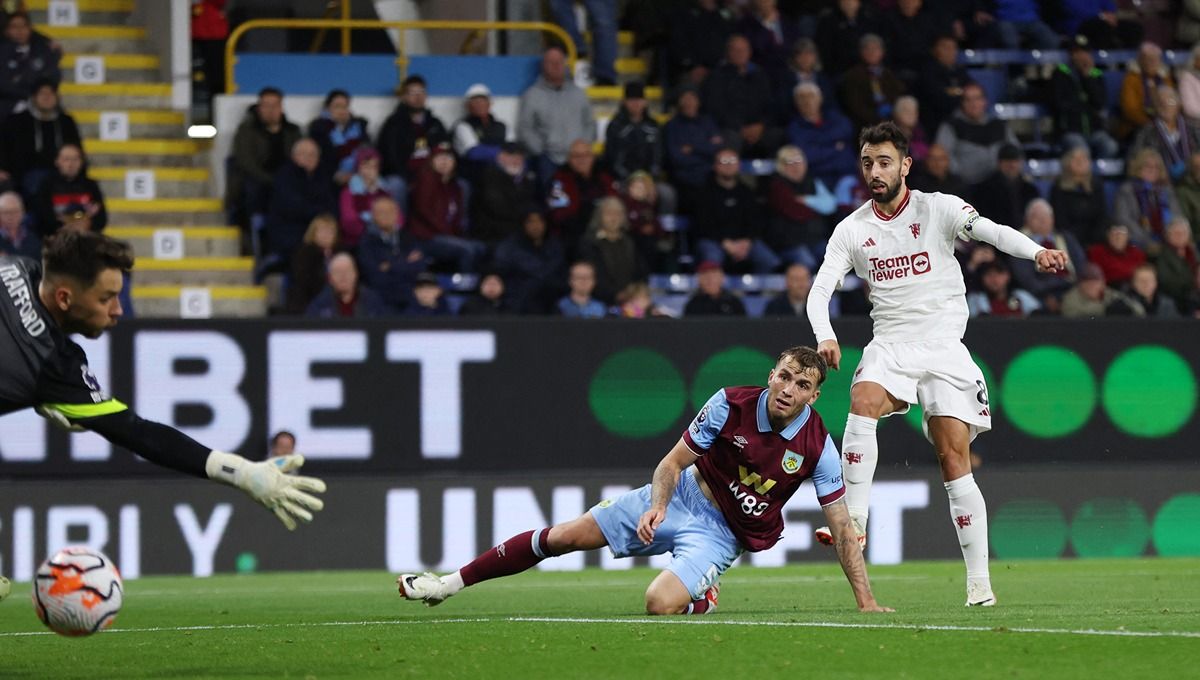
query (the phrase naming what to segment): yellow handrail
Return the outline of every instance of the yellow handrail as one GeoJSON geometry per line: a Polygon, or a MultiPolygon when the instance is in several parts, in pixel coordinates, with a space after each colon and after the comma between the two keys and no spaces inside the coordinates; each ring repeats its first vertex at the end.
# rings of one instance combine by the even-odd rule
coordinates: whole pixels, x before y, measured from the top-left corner
{"type": "Polygon", "coordinates": [[[238,40],[249,30],[269,28],[284,29],[311,29],[330,28],[341,29],[345,46],[349,45],[349,31],[353,29],[399,29],[400,48],[397,63],[401,70],[400,79],[407,77],[408,56],[403,47],[405,30],[518,30],[548,33],[558,38],[566,48],[568,67],[573,69],[577,58],[577,48],[567,32],[556,24],[544,22],[467,21],[388,21],[364,19],[257,19],[244,22],[231,32],[225,46],[225,61],[227,94],[237,93],[237,85],[234,79],[236,61],[235,50],[238,40]]]}

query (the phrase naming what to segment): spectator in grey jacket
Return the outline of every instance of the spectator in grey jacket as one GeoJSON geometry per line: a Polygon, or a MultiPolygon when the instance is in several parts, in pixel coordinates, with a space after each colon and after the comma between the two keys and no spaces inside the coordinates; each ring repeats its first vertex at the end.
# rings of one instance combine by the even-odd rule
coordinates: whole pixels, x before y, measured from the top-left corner
{"type": "Polygon", "coordinates": [[[560,47],[553,46],[544,51],[540,77],[520,98],[517,137],[528,149],[540,181],[546,183],[556,167],[566,162],[570,144],[578,138],[590,142],[595,140],[595,125],[591,106],[586,94],[568,76],[565,53],[560,47]]]}
{"type": "Polygon", "coordinates": [[[1007,143],[1015,145],[1020,143],[1005,121],[993,117],[989,112],[989,102],[981,85],[973,82],[964,86],[961,107],[939,127],[935,141],[947,150],[951,159],[950,170],[968,184],[977,184],[997,169],[997,160],[1000,148],[1007,143]]]}

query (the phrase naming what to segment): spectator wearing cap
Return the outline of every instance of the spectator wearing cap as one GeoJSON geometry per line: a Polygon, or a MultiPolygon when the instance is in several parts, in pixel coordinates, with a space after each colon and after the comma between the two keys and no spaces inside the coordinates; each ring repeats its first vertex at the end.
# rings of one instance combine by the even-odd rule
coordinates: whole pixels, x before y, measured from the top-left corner
{"type": "Polygon", "coordinates": [[[1032,260],[1017,260],[1012,265],[1013,275],[1018,285],[1036,297],[1049,314],[1058,314],[1061,297],[1077,280],[1077,275],[1087,260],[1083,248],[1071,233],[1056,229],[1053,210],[1045,199],[1038,198],[1031,201],[1025,211],[1024,225],[1021,231],[1043,248],[1065,251],[1068,257],[1065,269],[1049,272],[1039,272],[1032,260]]]}
{"type": "Polygon", "coordinates": [[[302,138],[293,145],[290,160],[282,166],[276,174],[266,223],[267,237],[267,249],[284,266],[291,261],[292,254],[301,242],[304,234],[314,217],[323,213],[333,213],[338,209],[330,178],[322,172],[319,147],[315,141],[309,138],[302,138]]]}
{"type": "Polygon", "coordinates": [[[844,74],[840,94],[843,108],[856,127],[860,129],[891,118],[894,101],[907,90],[904,84],[884,62],[885,48],[882,38],[874,34],[866,34],[860,40],[860,62],[844,74]]]}
{"type": "Polygon", "coordinates": [[[416,279],[413,285],[412,301],[405,307],[403,312],[404,316],[427,317],[434,317],[447,316],[453,314],[445,297],[443,289],[436,276],[431,273],[426,272],[417,275],[416,279]]]}
{"type": "Polygon", "coordinates": [[[523,218],[527,210],[534,207],[538,194],[534,173],[527,168],[525,150],[519,143],[512,142],[502,145],[495,163],[486,167],[471,197],[471,235],[491,245],[521,231],[523,218]]]}
{"type": "Polygon", "coordinates": [[[322,172],[327,176],[331,177],[338,188],[345,186],[355,172],[356,159],[355,152],[359,147],[370,143],[367,119],[352,114],[350,107],[351,97],[345,90],[335,89],[327,93],[321,113],[309,125],[309,135],[320,147],[322,172]]]}
{"type": "Polygon", "coordinates": [[[56,156],[64,144],[81,145],[80,133],[75,119],[62,110],[56,84],[49,80],[42,80],[35,84],[28,108],[7,118],[0,132],[0,175],[7,173],[11,182],[27,196],[34,196],[41,182],[53,169],[56,156]]]}
{"type": "Polygon", "coordinates": [[[1147,41],[1140,45],[1136,59],[1127,66],[1126,73],[1121,86],[1119,98],[1120,124],[1118,135],[1124,139],[1152,121],[1157,111],[1156,91],[1164,85],[1175,86],[1170,70],[1163,62],[1162,48],[1152,42],[1147,41]]]}
{"type": "Polygon", "coordinates": [[[370,221],[371,206],[378,197],[390,197],[398,201],[398,197],[391,195],[387,190],[380,176],[380,153],[372,147],[362,146],[355,151],[355,172],[340,193],[339,204],[341,243],[346,247],[352,249],[357,247],[365,232],[370,221]]]}
{"type": "Polygon", "coordinates": [[[1137,245],[1130,242],[1130,230],[1123,224],[1113,224],[1106,230],[1103,242],[1092,244],[1087,250],[1087,259],[1100,267],[1107,282],[1114,286],[1124,285],[1131,279],[1134,269],[1148,261],[1145,252],[1137,245]]]}
{"type": "Polygon", "coordinates": [[[785,70],[779,84],[776,88],[774,96],[778,111],[780,124],[785,125],[790,121],[795,112],[793,105],[793,94],[799,84],[811,83],[819,88],[824,102],[836,106],[835,90],[829,77],[823,70],[816,44],[811,38],[800,38],[792,46],[785,70]]]}
{"type": "Polygon", "coordinates": [[[1156,109],[1153,119],[1139,130],[1135,136],[1130,148],[1130,153],[1134,154],[1142,148],[1151,148],[1157,151],[1163,159],[1169,176],[1174,181],[1178,181],[1186,174],[1191,156],[1194,150],[1200,150],[1200,127],[1187,120],[1181,111],[1178,92],[1168,86],[1162,86],[1156,92],[1156,109]]]}
{"type": "Polygon", "coordinates": [[[531,157],[536,174],[543,184],[548,184],[555,169],[567,161],[570,146],[578,139],[590,143],[595,140],[595,125],[591,105],[585,92],[576,85],[568,75],[565,52],[559,47],[553,46],[543,52],[541,75],[520,97],[517,139],[525,145],[531,157]]]}
{"type": "Polygon", "coordinates": [[[721,263],[706,260],[697,265],[697,290],[689,299],[684,308],[684,317],[711,316],[729,316],[742,317],[746,316],[746,310],[741,300],[724,288],[725,276],[721,263]]]}
{"type": "Polygon", "coordinates": [[[33,30],[29,16],[23,12],[14,12],[5,18],[4,40],[0,42],[0,120],[11,113],[17,105],[31,97],[36,83],[46,80],[56,85],[62,80],[59,65],[61,54],[56,51],[47,37],[33,30]]]}
{"type": "Polygon", "coordinates": [[[712,117],[722,131],[725,143],[735,146],[743,156],[754,158],[770,157],[781,142],[781,131],[774,127],[771,105],[771,81],[761,67],[751,61],[751,47],[748,40],[740,34],[733,34],[726,40],[726,58],[724,63],[712,72],[704,82],[702,100],[704,108],[712,117]]]}
{"type": "Polygon", "coordinates": [[[1118,144],[1107,131],[1107,96],[1104,73],[1097,68],[1086,37],[1077,34],[1069,44],[1068,63],[1058,64],[1051,78],[1050,98],[1048,105],[1054,116],[1055,132],[1062,147],[1086,146],[1096,158],[1113,158],[1119,154],[1118,144]]]}
{"type": "Polygon", "coordinates": [[[482,273],[476,291],[459,307],[458,312],[460,316],[482,316],[486,317],[505,316],[513,313],[512,307],[507,299],[504,278],[496,271],[490,270],[482,273]]]}
{"type": "Polygon", "coordinates": [[[967,294],[967,300],[970,317],[985,316],[1004,318],[1023,318],[1039,310],[1042,306],[1035,297],[1023,289],[1012,285],[1012,275],[1004,260],[997,259],[980,266],[979,273],[982,290],[967,294]]]}
{"type": "Polygon", "coordinates": [[[525,314],[543,314],[548,312],[552,303],[561,293],[561,282],[565,275],[566,261],[564,247],[560,239],[549,232],[545,217],[540,211],[531,209],[523,216],[521,233],[511,236],[497,246],[491,265],[504,277],[510,301],[516,311],[525,314]]]}
{"type": "Polygon", "coordinates": [[[740,177],[740,161],[735,150],[727,148],[719,151],[714,161],[712,176],[699,198],[693,223],[698,257],[703,261],[710,261],[757,273],[770,273],[779,267],[781,260],[763,241],[763,218],[755,193],[740,177]]]}
{"type": "Polygon", "coordinates": [[[1018,140],[1005,121],[993,117],[989,112],[989,102],[981,85],[972,81],[964,87],[960,107],[939,127],[934,141],[948,151],[951,161],[951,170],[969,184],[977,184],[997,169],[997,158],[1000,148],[1006,144],[1018,145],[1018,140]]]}
{"type": "Polygon", "coordinates": [[[69,223],[72,227],[99,232],[107,226],[107,213],[103,196],[99,184],[88,176],[86,159],[80,147],[74,144],[64,144],[59,150],[55,163],[55,170],[42,182],[33,202],[35,219],[38,232],[43,239],[69,223]]]}
{"type": "Polygon", "coordinates": [[[20,194],[14,191],[6,191],[0,194],[0,255],[22,256],[37,260],[41,260],[41,239],[33,227],[32,219],[26,214],[20,194]]]}
{"type": "Polygon", "coordinates": [[[916,91],[921,94],[922,112],[929,130],[934,131],[959,107],[965,87],[971,78],[965,66],[958,62],[959,53],[957,41],[951,35],[942,35],[935,39],[930,50],[932,58],[926,62],[922,69],[916,91]]]}
{"type": "Polygon", "coordinates": [[[409,231],[435,263],[444,263],[457,267],[458,272],[473,272],[485,253],[486,247],[482,242],[467,237],[465,193],[464,182],[456,176],[456,158],[450,143],[443,143],[435,147],[429,163],[418,172],[414,190],[410,197],[409,231]]]}
{"type": "Polygon", "coordinates": [[[607,126],[604,156],[607,165],[617,180],[623,181],[636,171],[645,171],[656,177],[660,175],[662,169],[663,153],[661,134],[658,124],[648,113],[643,83],[639,82],[626,83],[620,109],[607,126]]]}
{"type": "Polygon", "coordinates": [[[381,172],[384,177],[398,177],[407,184],[414,179],[417,171],[427,160],[433,147],[450,139],[444,125],[427,106],[427,83],[421,75],[411,75],[402,82],[400,101],[394,111],[385,121],[378,140],[378,147],[382,156],[382,167],[381,172]]]}
{"type": "Polygon", "coordinates": [[[980,214],[985,216],[1000,224],[1011,225],[1020,223],[1025,214],[1026,206],[1040,195],[1037,188],[1024,174],[1024,155],[1018,146],[1011,144],[1004,144],[998,152],[996,170],[971,188],[971,201],[980,214]]]}
{"type": "Polygon", "coordinates": [[[792,17],[779,12],[777,0],[756,0],[748,9],[735,29],[739,33],[746,36],[751,46],[753,61],[761,67],[776,86],[784,80],[791,46],[801,37],[800,23],[792,17]]]}
{"type": "Polygon", "coordinates": [[[571,144],[566,163],[554,172],[546,200],[553,233],[562,237],[569,253],[574,255],[591,219],[596,202],[606,197],[619,195],[619,185],[607,171],[599,167],[590,143],[581,139],[571,144]]]}
{"type": "Polygon", "coordinates": [[[399,207],[393,199],[385,197],[376,200],[371,209],[372,222],[371,227],[359,246],[358,259],[365,282],[378,293],[386,304],[396,311],[402,310],[411,302],[414,282],[417,276],[427,270],[427,257],[415,240],[401,228],[399,207]]]}
{"type": "Polygon", "coordinates": [[[358,268],[354,259],[349,253],[336,253],[330,260],[328,267],[328,284],[310,304],[305,313],[308,317],[325,319],[338,318],[375,318],[387,316],[392,312],[377,293],[369,287],[360,284],[358,268]]]}
{"type": "Polygon", "coordinates": [[[477,83],[470,86],[465,94],[465,105],[466,116],[455,122],[450,131],[454,149],[462,163],[465,177],[472,180],[477,179],[483,168],[493,162],[507,136],[507,126],[491,113],[491,91],[485,84],[477,83]]]}
{"type": "Polygon", "coordinates": [[[613,304],[618,293],[631,283],[648,280],[648,265],[630,234],[625,209],[620,199],[616,197],[605,197],[599,201],[593,214],[588,229],[588,235],[580,247],[581,257],[591,262],[596,270],[596,297],[607,304],[613,304]]]}
{"type": "Polygon", "coordinates": [[[1122,304],[1124,296],[1112,288],[1107,287],[1103,270],[1095,263],[1088,263],[1083,269],[1077,282],[1063,297],[1061,307],[1062,317],[1071,319],[1098,318],[1108,315],[1110,309],[1115,312],[1119,308],[1130,309],[1122,304]]]}
{"type": "Polygon", "coordinates": [[[1119,186],[1113,200],[1113,221],[1129,227],[1131,241],[1148,250],[1153,250],[1161,240],[1165,227],[1173,216],[1182,214],[1180,204],[1170,181],[1161,155],[1153,148],[1145,147],[1133,154],[1126,166],[1127,180],[1119,186]]]}
{"type": "Polygon", "coordinates": [[[287,161],[293,145],[302,135],[300,128],[287,119],[283,111],[283,92],[273,86],[260,89],[256,103],[249,107],[234,136],[232,158],[226,183],[225,206],[232,212],[231,219],[242,226],[248,243],[249,237],[263,226],[270,201],[275,174],[287,161]]]}
{"type": "Polygon", "coordinates": [[[668,175],[677,191],[679,211],[689,215],[697,195],[706,181],[716,152],[724,140],[718,127],[710,115],[701,112],[701,103],[698,91],[694,85],[683,85],[676,96],[677,110],[663,128],[668,175]]]}
{"type": "Polygon", "coordinates": [[[555,307],[561,316],[569,318],[597,319],[607,316],[607,307],[593,296],[596,284],[596,274],[594,265],[590,262],[585,260],[580,260],[571,265],[568,280],[569,293],[560,299],[555,307]]]}
{"type": "Polygon", "coordinates": [[[797,85],[792,96],[796,114],[787,127],[786,135],[788,143],[802,150],[808,162],[809,172],[829,185],[836,185],[841,177],[858,173],[858,165],[855,133],[852,123],[835,108],[824,106],[820,88],[811,82],[797,85]]]}

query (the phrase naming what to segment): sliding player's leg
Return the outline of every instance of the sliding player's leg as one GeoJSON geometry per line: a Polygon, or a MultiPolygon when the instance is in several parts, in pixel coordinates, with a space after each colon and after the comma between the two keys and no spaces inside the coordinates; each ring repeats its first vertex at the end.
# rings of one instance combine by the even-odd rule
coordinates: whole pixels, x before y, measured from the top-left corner
{"type": "Polygon", "coordinates": [[[454,573],[439,577],[431,573],[417,574],[402,574],[397,581],[401,595],[407,599],[424,601],[429,607],[437,605],[466,587],[483,581],[519,573],[534,567],[544,559],[582,550],[593,550],[606,546],[607,542],[591,511],[573,520],[553,527],[523,532],[490,549],[454,573]]]}
{"type": "MultiPolygon", "coordinates": [[[[672,561],[651,583],[646,591],[645,604],[647,613],[657,615],[682,614],[707,614],[716,610],[720,577],[743,551],[722,515],[703,494],[690,471],[685,471],[664,525],[672,522],[672,512],[677,517],[670,527],[672,561]]],[[[661,525],[655,540],[662,536],[661,525]]]]}

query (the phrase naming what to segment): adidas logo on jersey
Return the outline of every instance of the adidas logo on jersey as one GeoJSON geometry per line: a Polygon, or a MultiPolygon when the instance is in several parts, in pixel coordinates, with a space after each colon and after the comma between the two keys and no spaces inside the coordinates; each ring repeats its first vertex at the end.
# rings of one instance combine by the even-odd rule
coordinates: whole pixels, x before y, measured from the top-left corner
{"type": "Polygon", "coordinates": [[[866,249],[866,248],[875,246],[876,244],[873,238],[867,238],[869,239],[862,244],[862,248],[866,249]]]}

